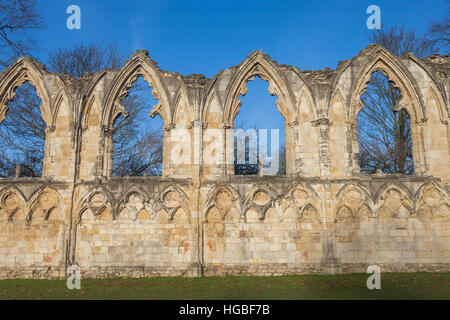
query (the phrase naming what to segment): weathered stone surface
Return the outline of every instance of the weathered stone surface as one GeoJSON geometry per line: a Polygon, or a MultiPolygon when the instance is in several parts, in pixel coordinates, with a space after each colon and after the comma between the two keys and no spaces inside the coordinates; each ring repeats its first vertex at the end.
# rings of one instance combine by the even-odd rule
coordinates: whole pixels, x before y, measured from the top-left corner
{"type": "Polygon", "coordinates": [[[28,80],[34,85],[43,102],[42,111],[47,127],[43,179],[0,179],[0,278],[63,278],[68,265],[79,264],[83,277],[118,277],[227,275],[266,275],[314,273],[365,272],[368,265],[377,264],[385,271],[450,271],[450,147],[449,112],[450,108],[449,57],[436,55],[420,60],[411,55],[396,57],[377,45],[370,45],[354,58],[340,63],[336,70],[302,71],[295,67],[280,65],[261,52],[254,52],[238,65],[222,71],[209,80],[202,75],[183,76],[160,69],[145,50],[140,50],[128,60],[120,70],[107,70],[76,80],[67,76],[48,73],[43,66],[29,58],[21,58],[0,75],[0,123],[7,115],[7,104],[13,97],[15,88],[28,80]],[[357,160],[356,117],[361,107],[359,99],[372,72],[382,70],[401,89],[404,99],[402,103],[410,114],[416,176],[360,175],[357,160]],[[269,82],[269,92],[278,97],[277,106],[286,121],[287,176],[233,176],[233,138],[228,132],[240,107],[239,96],[247,91],[246,82],[258,76],[269,82]],[[164,146],[163,177],[112,178],[112,119],[126,111],[119,103],[138,76],[143,76],[160,102],[149,114],[160,115],[164,122],[164,146]],[[191,162],[179,164],[172,157],[174,130],[183,130],[190,139],[191,162]],[[213,142],[206,132],[216,129],[222,149],[214,154],[215,162],[209,163],[204,155],[213,142]]]}

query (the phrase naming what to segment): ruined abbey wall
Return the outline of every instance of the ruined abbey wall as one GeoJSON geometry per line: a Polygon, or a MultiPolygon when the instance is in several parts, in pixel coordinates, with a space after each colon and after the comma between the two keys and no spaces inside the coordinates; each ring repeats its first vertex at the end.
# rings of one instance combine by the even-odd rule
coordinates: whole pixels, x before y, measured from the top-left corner
{"type": "Polygon", "coordinates": [[[28,81],[34,85],[42,101],[41,114],[47,125],[43,178],[0,179],[0,278],[63,278],[69,265],[79,265],[83,277],[186,275],[191,276],[236,274],[247,275],[365,272],[368,265],[377,264],[384,271],[450,271],[450,124],[450,57],[435,55],[419,60],[411,54],[400,57],[393,56],[380,46],[370,45],[353,59],[340,62],[335,70],[301,71],[297,67],[281,65],[261,52],[254,52],[238,65],[222,71],[210,79],[200,75],[186,76],[161,70],[143,49],[134,54],[120,70],[107,70],[78,79],[47,72],[44,66],[29,58],[22,58],[0,74],[0,122],[5,119],[15,88],[28,81]],[[363,175],[359,172],[356,118],[362,106],[360,98],[372,73],[379,69],[400,89],[402,96],[401,106],[408,111],[411,121],[415,175],[363,175]],[[239,97],[247,92],[246,82],[257,76],[269,82],[269,92],[277,97],[277,108],[286,121],[287,174],[282,176],[233,176],[233,138],[229,133],[240,107],[239,97]],[[152,87],[159,104],[149,113],[153,116],[159,114],[164,122],[163,177],[111,177],[113,119],[127,112],[119,103],[138,76],[142,76],[152,87]],[[180,131],[185,133],[183,143],[188,161],[176,162],[180,131]],[[212,140],[209,132],[216,133],[212,140]]]}

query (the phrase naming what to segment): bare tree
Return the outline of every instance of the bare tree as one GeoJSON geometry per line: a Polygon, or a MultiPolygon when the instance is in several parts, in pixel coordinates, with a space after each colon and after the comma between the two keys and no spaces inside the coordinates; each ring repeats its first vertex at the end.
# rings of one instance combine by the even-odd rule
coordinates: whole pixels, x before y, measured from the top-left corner
{"type": "MultiPolygon", "coordinates": [[[[260,166],[259,159],[260,152],[258,134],[257,137],[256,146],[252,146],[249,137],[239,137],[235,136],[234,143],[234,167],[235,175],[254,175],[258,174],[260,166]],[[238,139],[244,139],[243,143],[245,150],[245,163],[238,163],[238,139]],[[250,163],[250,147],[256,147],[256,151],[255,153],[258,161],[255,163],[250,163]]],[[[281,145],[278,150],[271,150],[271,152],[279,152],[279,167],[276,175],[282,175],[286,174],[286,150],[285,145],[281,145]]],[[[256,124],[249,128],[242,120],[234,127],[237,129],[243,129],[244,131],[247,129],[253,129],[257,131],[257,126],[256,124]]],[[[268,165],[264,159],[264,166],[268,165]]]]}
{"type": "Polygon", "coordinates": [[[67,49],[55,49],[49,53],[49,57],[48,66],[51,71],[56,73],[69,75],[74,78],[81,78],[87,73],[94,73],[104,69],[119,69],[124,61],[124,57],[121,53],[116,44],[102,45],[93,43],[88,45],[79,44],[67,49]]]}
{"type": "Polygon", "coordinates": [[[9,66],[12,62],[20,56],[29,54],[35,47],[35,43],[30,35],[30,31],[44,26],[43,20],[39,13],[36,10],[36,1],[32,0],[0,0],[0,66],[5,67],[9,66]]]}
{"type": "MultiPolygon", "coordinates": [[[[129,114],[127,117],[120,116],[115,122],[115,130],[113,136],[113,176],[138,176],[143,175],[156,176],[162,174],[162,151],[163,143],[162,128],[153,128],[144,125],[140,126],[136,125],[144,119],[149,118],[148,112],[152,107],[149,102],[151,99],[148,90],[152,90],[144,84],[136,82],[128,91],[129,95],[121,102],[129,114]]],[[[81,78],[87,73],[93,73],[105,69],[116,69],[120,68],[125,59],[116,45],[112,44],[105,46],[93,43],[89,45],[81,44],[69,49],[58,49],[51,52],[49,63],[50,70],[59,73],[67,74],[75,78],[81,78]]]]}
{"type": "Polygon", "coordinates": [[[425,37],[421,37],[416,34],[414,30],[408,29],[404,26],[399,26],[395,25],[388,28],[375,29],[368,37],[370,42],[381,45],[393,54],[397,56],[401,56],[406,53],[411,52],[418,58],[422,58],[434,53],[436,51],[432,41],[425,37]]]}
{"type": "Polygon", "coordinates": [[[35,88],[29,82],[16,89],[16,98],[10,103],[6,119],[0,125],[0,176],[7,177],[14,177],[16,165],[21,165],[22,169],[22,176],[37,177],[42,175],[42,162],[44,155],[45,133],[46,125],[41,116],[40,110],[41,100],[37,95],[35,88]]]}
{"type": "MultiPolygon", "coordinates": [[[[360,148],[359,162],[362,173],[375,173],[378,169],[385,173],[414,174],[414,169],[409,115],[404,107],[399,105],[402,93],[380,70],[373,73],[365,92],[360,99],[364,106],[358,116],[358,136],[360,148]]],[[[413,30],[409,30],[402,26],[393,26],[387,29],[379,29],[370,34],[369,38],[371,42],[379,44],[395,55],[400,56],[411,51],[415,56],[422,58],[434,52],[435,48],[433,42],[426,38],[417,36],[413,30]]]]}
{"type": "MultiPolygon", "coordinates": [[[[16,98],[8,104],[9,110],[5,121],[0,124],[0,176],[14,176],[16,164],[20,164],[23,168],[22,176],[33,177],[42,176],[42,165],[44,154],[46,124],[42,119],[40,112],[41,101],[37,95],[34,87],[28,83],[16,89],[16,98]]],[[[113,159],[115,175],[157,175],[161,174],[162,158],[162,130],[152,129],[138,130],[136,123],[139,119],[142,112],[149,110],[150,106],[143,86],[135,86],[129,90],[129,96],[122,101],[129,115],[124,121],[116,122],[116,130],[113,137],[114,145],[113,159]]],[[[105,68],[116,69],[120,67],[124,60],[118,48],[114,45],[103,46],[96,44],[85,45],[81,44],[69,49],[58,49],[50,52],[48,64],[50,71],[69,75],[75,78],[83,77],[87,73],[95,73],[105,68]]]]}
{"type": "Polygon", "coordinates": [[[144,117],[149,117],[148,110],[152,107],[147,101],[146,97],[141,94],[143,90],[142,86],[133,86],[129,95],[122,103],[128,112],[128,117],[119,116],[116,120],[114,126],[115,130],[113,134],[113,176],[139,176],[143,175],[154,176],[158,176],[162,175],[163,148],[163,136],[161,127],[150,127],[143,121],[144,125],[137,125],[144,117]]]}
{"type": "Polygon", "coordinates": [[[400,97],[400,91],[392,86],[387,79],[379,70],[372,75],[366,91],[361,98],[364,106],[358,117],[358,127],[360,151],[360,156],[359,161],[362,172],[367,173],[375,173],[378,169],[385,173],[390,173],[413,174],[414,170],[410,125],[410,119],[408,114],[405,109],[397,107],[400,97]]]}
{"type": "Polygon", "coordinates": [[[428,32],[428,36],[433,44],[437,50],[446,50],[447,54],[450,46],[450,0],[447,0],[448,7],[447,8],[447,13],[442,21],[433,22],[429,27],[428,32]]]}
{"type": "Polygon", "coordinates": [[[279,150],[279,169],[277,175],[285,175],[286,173],[286,149],[285,145],[282,145],[279,150]]]}

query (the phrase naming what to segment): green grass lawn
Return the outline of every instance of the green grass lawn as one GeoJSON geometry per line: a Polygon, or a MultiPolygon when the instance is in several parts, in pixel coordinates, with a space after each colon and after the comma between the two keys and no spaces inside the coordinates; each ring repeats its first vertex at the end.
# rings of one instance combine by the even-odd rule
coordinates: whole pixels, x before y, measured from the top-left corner
{"type": "Polygon", "coordinates": [[[119,279],[100,279],[96,280],[86,279],[81,279],[81,290],[67,290],[66,280],[0,280],[0,299],[140,299],[191,299],[195,300],[222,299],[240,300],[253,299],[274,299],[287,300],[312,299],[450,299],[450,273],[383,273],[381,283],[381,290],[367,290],[366,281],[371,274],[332,275],[309,275],[266,277],[235,277],[171,278],[119,279]]]}

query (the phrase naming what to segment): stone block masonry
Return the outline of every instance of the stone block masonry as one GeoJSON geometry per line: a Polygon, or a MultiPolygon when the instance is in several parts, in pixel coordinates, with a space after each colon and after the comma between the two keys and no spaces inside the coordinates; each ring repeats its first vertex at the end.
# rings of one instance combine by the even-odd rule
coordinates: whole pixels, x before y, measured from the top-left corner
{"type": "Polygon", "coordinates": [[[77,79],[48,72],[43,65],[30,58],[21,58],[0,74],[0,122],[5,119],[15,88],[28,81],[34,85],[42,101],[42,116],[47,125],[43,178],[0,178],[0,278],[64,278],[69,265],[79,265],[83,278],[116,277],[309,274],[365,272],[368,265],[378,264],[383,271],[450,271],[450,140],[449,119],[450,101],[450,57],[437,55],[419,59],[410,54],[401,57],[393,56],[380,46],[370,45],[353,59],[340,62],[335,70],[303,71],[293,66],[281,65],[260,51],[254,52],[238,65],[227,69],[208,79],[202,75],[185,76],[160,69],[145,50],[140,50],[128,60],[120,70],[106,70],[77,79]],[[355,134],[356,118],[361,107],[360,98],[373,71],[381,70],[401,91],[403,105],[410,115],[415,175],[361,175],[358,166],[358,142],[355,134]],[[233,142],[227,132],[240,108],[239,96],[246,93],[246,82],[257,76],[269,82],[269,92],[278,97],[277,106],[286,121],[286,176],[233,176],[233,142]],[[111,135],[114,119],[124,111],[119,102],[139,75],[152,86],[159,103],[150,114],[159,114],[164,122],[163,177],[111,177],[111,135]],[[185,130],[191,138],[192,163],[177,164],[172,157],[173,135],[176,130],[185,130]],[[208,128],[220,133],[223,150],[217,153],[220,163],[204,162],[204,153],[212,142],[205,138],[208,128]]]}

